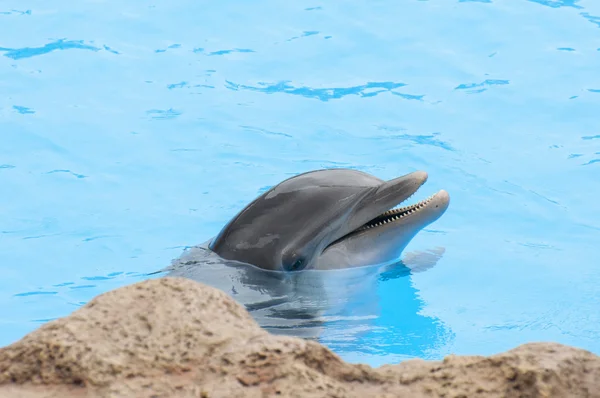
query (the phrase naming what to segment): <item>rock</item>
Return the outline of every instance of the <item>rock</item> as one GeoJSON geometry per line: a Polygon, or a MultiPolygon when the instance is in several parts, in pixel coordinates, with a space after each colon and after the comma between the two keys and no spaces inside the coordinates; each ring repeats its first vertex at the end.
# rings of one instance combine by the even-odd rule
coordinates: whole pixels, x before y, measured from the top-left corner
{"type": "Polygon", "coordinates": [[[223,292],[187,279],[177,278],[159,278],[130,285],[100,295],[67,317],[47,323],[15,343],[0,349],[0,397],[200,397],[205,398],[228,397],[404,397],[600,397],[600,357],[586,351],[552,343],[531,343],[495,356],[450,356],[441,361],[409,360],[397,365],[388,365],[375,369],[365,365],[348,364],[322,345],[302,339],[272,335],[261,329],[244,308],[223,292]]]}

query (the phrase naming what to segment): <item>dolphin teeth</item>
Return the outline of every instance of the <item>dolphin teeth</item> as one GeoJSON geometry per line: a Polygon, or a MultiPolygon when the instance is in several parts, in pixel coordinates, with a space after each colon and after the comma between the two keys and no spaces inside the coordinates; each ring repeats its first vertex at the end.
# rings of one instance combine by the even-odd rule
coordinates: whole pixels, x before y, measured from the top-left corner
{"type": "MultiPolygon", "coordinates": [[[[411,215],[425,208],[432,200],[436,194],[434,194],[419,202],[412,205],[404,206],[391,209],[383,213],[375,219],[359,228],[357,231],[362,231],[385,225],[391,222],[399,220],[409,215],[411,215]]],[[[410,197],[406,199],[407,201],[410,197]]]]}

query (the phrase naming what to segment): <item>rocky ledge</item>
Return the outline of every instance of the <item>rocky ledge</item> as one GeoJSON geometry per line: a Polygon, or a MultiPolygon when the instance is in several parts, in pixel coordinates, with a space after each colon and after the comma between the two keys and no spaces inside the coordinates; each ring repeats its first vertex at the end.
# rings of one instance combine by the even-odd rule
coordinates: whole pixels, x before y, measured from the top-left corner
{"type": "Polygon", "coordinates": [[[187,279],[161,278],[126,286],[100,295],[67,317],[47,323],[12,345],[0,349],[0,397],[11,397],[259,397],[497,397],[600,397],[600,357],[586,351],[557,344],[541,343],[523,345],[505,353],[488,357],[476,356],[450,356],[441,361],[409,360],[397,365],[388,365],[378,368],[346,363],[321,344],[300,339],[272,335],[261,329],[244,308],[223,292],[187,279]]]}

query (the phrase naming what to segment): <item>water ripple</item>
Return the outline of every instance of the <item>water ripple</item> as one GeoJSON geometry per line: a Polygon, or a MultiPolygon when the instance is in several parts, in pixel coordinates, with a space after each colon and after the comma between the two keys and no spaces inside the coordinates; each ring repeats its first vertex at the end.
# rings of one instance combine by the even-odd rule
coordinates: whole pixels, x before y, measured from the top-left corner
{"type": "Polygon", "coordinates": [[[163,53],[167,51],[169,49],[177,49],[181,47],[181,44],[173,44],[164,49],[157,49],[153,52],[158,53],[163,53]]]}
{"type": "MultiPolygon", "coordinates": [[[[147,278],[151,274],[144,274],[137,272],[129,272],[119,271],[110,273],[104,276],[100,275],[79,278],[83,281],[89,282],[84,284],[79,284],[75,282],[65,282],[52,285],[53,290],[47,290],[44,288],[38,288],[39,290],[28,291],[14,294],[13,297],[22,297],[52,295],[52,296],[57,295],[60,293],[67,293],[68,291],[97,288],[98,285],[88,283],[96,281],[102,283],[115,280],[119,277],[119,279],[138,278],[147,278]]],[[[84,301],[74,304],[78,306],[84,305],[87,302],[84,301]]]]}
{"type": "Polygon", "coordinates": [[[35,56],[44,55],[57,50],[80,49],[94,51],[100,51],[100,48],[89,45],[84,43],[83,40],[69,40],[62,39],[52,42],[40,47],[26,47],[17,49],[11,48],[0,47],[0,52],[5,52],[4,56],[16,60],[35,56]]]}
{"type": "MultiPolygon", "coordinates": [[[[428,145],[438,147],[450,151],[455,151],[455,149],[449,144],[437,138],[440,134],[440,133],[435,132],[430,134],[425,135],[403,134],[394,134],[382,136],[375,136],[370,138],[377,140],[384,139],[392,139],[410,141],[420,145],[428,145]]],[[[386,126],[378,126],[378,130],[382,130],[392,132],[402,131],[404,129],[386,126]]]]}
{"type": "Polygon", "coordinates": [[[55,233],[53,234],[46,234],[31,236],[26,236],[21,239],[25,240],[38,239],[49,237],[58,236],[62,235],[59,233],[55,233]]]}
{"type": "Polygon", "coordinates": [[[561,206],[559,205],[561,204],[557,201],[549,198],[539,193],[532,190],[527,190],[536,196],[549,202],[553,204],[561,206]]]}
{"type": "Polygon", "coordinates": [[[591,15],[588,13],[582,13],[579,15],[581,15],[590,22],[594,24],[599,27],[600,27],[600,17],[591,15]]]}
{"type": "Polygon", "coordinates": [[[300,38],[305,37],[316,35],[320,33],[319,31],[305,31],[299,36],[295,36],[285,41],[290,42],[292,41],[300,38]]]}
{"type": "Polygon", "coordinates": [[[172,84],[170,84],[166,87],[170,90],[177,88],[181,88],[185,87],[188,83],[184,81],[181,81],[183,82],[172,84]]]}
{"type": "Polygon", "coordinates": [[[368,82],[367,84],[342,88],[322,88],[318,89],[303,86],[296,87],[288,83],[290,81],[282,81],[274,84],[259,82],[257,86],[242,85],[226,80],[226,88],[236,91],[241,90],[248,90],[267,94],[280,93],[303,96],[303,97],[317,99],[325,102],[334,99],[339,99],[349,95],[357,95],[361,97],[371,97],[379,94],[383,92],[391,92],[392,94],[401,95],[392,91],[394,89],[406,86],[404,83],[386,82],[368,82]],[[365,90],[380,89],[373,92],[365,92],[365,90]]]}
{"type": "Polygon", "coordinates": [[[197,84],[192,86],[191,84],[185,81],[181,81],[183,82],[175,83],[167,85],[167,89],[171,90],[175,89],[188,88],[188,89],[193,88],[207,88],[214,89],[215,87],[210,85],[204,84],[197,84]]]}
{"type": "Polygon", "coordinates": [[[35,111],[30,108],[22,106],[13,105],[13,109],[14,109],[21,114],[35,114],[35,111]]]}
{"type": "Polygon", "coordinates": [[[562,251],[563,250],[553,245],[545,243],[527,242],[517,242],[515,243],[521,246],[530,248],[535,249],[547,249],[551,250],[562,251]]]}
{"type": "MultiPolygon", "coordinates": [[[[415,100],[422,101],[425,95],[415,95],[407,94],[391,91],[390,91],[392,95],[400,96],[401,97],[408,100],[415,100]]],[[[374,94],[372,95],[366,94],[365,97],[374,96],[374,94]]],[[[383,92],[383,90],[378,92],[377,93],[383,92]]]]}
{"type": "Polygon", "coordinates": [[[39,295],[54,295],[59,293],[55,291],[32,291],[30,292],[26,292],[22,293],[14,294],[14,296],[19,297],[23,297],[39,295]]]}
{"type": "Polygon", "coordinates": [[[87,238],[83,239],[82,242],[88,242],[100,239],[110,238],[121,237],[118,235],[97,235],[99,236],[94,236],[87,238]]]}
{"type": "Polygon", "coordinates": [[[69,170],[65,169],[58,169],[56,170],[52,170],[48,172],[44,173],[46,174],[65,173],[70,174],[74,176],[79,179],[87,178],[87,176],[82,174],[75,173],[69,170]]]}
{"type": "Polygon", "coordinates": [[[570,7],[578,9],[582,9],[583,7],[579,5],[575,4],[579,2],[579,0],[578,0],[526,0],[528,1],[536,3],[553,8],[570,7]]]}
{"type": "Polygon", "coordinates": [[[10,15],[14,14],[23,15],[31,15],[32,13],[32,11],[31,10],[27,10],[23,11],[11,9],[10,11],[0,11],[0,15],[10,15]]]}
{"type": "Polygon", "coordinates": [[[464,90],[470,94],[480,93],[486,91],[488,87],[498,85],[505,85],[510,84],[508,80],[487,79],[480,83],[473,83],[461,84],[454,89],[457,90],[464,90]]]}
{"type": "Polygon", "coordinates": [[[54,287],[63,287],[67,286],[72,285],[75,283],[73,282],[65,282],[63,283],[52,285],[54,287]]]}
{"type": "Polygon", "coordinates": [[[181,115],[181,112],[175,110],[171,108],[170,108],[166,110],[159,110],[155,109],[149,110],[146,113],[153,119],[173,119],[181,115]]]}
{"type": "Polygon", "coordinates": [[[105,50],[114,54],[120,55],[121,53],[113,49],[106,45],[103,46],[103,47],[105,50]]]}
{"type": "Polygon", "coordinates": [[[254,53],[255,51],[250,49],[236,48],[235,49],[225,50],[221,50],[212,52],[205,54],[208,56],[216,56],[229,54],[234,53],[254,53]]]}
{"type": "Polygon", "coordinates": [[[59,318],[44,318],[42,319],[32,319],[31,322],[40,323],[46,323],[57,319],[59,318]]]}
{"type": "MultiPolygon", "coordinates": [[[[594,135],[582,136],[581,139],[585,141],[593,141],[586,145],[591,145],[595,143],[595,140],[599,140],[600,138],[600,134],[598,134],[594,135]]],[[[594,152],[592,156],[596,156],[581,165],[586,166],[594,164],[595,164],[600,162],[600,159],[596,157],[600,154],[600,152],[594,152]]],[[[568,156],[568,159],[573,159],[578,158],[584,156],[584,154],[579,153],[575,153],[568,156]]],[[[597,150],[597,147],[593,149],[597,150]]]]}
{"type": "Polygon", "coordinates": [[[541,339],[570,343],[598,352],[598,273],[594,263],[600,227],[593,181],[600,169],[600,134],[593,112],[600,98],[598,32],[600,9],[594,1],[531,1],[471,0],[357,3],[338,12],[327,2],[307,2],[286,7],[246,7],[222,19],[223,6],[207,9],[197,2],[135,9],[110,0],[102,7],[78,7],[60,0],[50,9],[24,13],[11,9],[21,3],[0,2],[0,24],[7,32],[0,41],[1,84],[5,101],[0,107],[0,179],[6,179],[0,238],[7,261],[1,276],[0,318],[13,325],[0,332],[0,344],[9,343],[45,321],[62,316],[101,293],[151,276],[126,270],[153,272],[169,262],[183,247],[214,235],[239,209],[281,177],[316,168],[354,168],[383,177],[415,169],[430,171],[430,189],[447,188],[455,201],[446,215],[416,238],[413,246],[443,245],[452,249],[431,272],[409,275],[400,267],[382,278],[327,313],[323,339],[343,357],[380,364],[408,357],[498,351],[518,341],[541,339]],[[490,332],[484,327],[533,323],[544,329],[553,322],[577,337],[567,339],[554,332],[490,332]],[[363,309],[378,317],[365,321],[363,309]]]}
{"type": "Polygon", "coordinates": [[[85,289],[94,288],[97,286],[95,285],[79,285],[77,286],[70,286],[69,289],[85,289]]]}
{"type": "Polygon", "coordinates": [[[267,130],[262,128],[255,127],[243,125],[240,127],[248,131],[261,133],[266,135],[279,136],[285,137],[288,138],[293,138],[293,136],[292,135],[280,132],[276,132],[267,130]]]}

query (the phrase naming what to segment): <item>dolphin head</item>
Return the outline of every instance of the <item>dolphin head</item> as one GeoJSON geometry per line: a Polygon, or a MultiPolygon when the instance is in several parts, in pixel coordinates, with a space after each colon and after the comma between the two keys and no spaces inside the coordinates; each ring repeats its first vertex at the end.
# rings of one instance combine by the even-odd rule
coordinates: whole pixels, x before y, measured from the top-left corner
{"type": "Polygon", "coordinates": [[[305,269],[319,269],[342,268],[388,263],[399,259],[400,253],[420,229],[439,218],[448,207],[449,197],[445,191],[441,191],[426,200],[413,205],[397,208],[400,204],[412,196],[427,179],[427,173],[418,171],[387,181],[382,180],[367,173],[348,169],[329,169],[309,172],[289,178],[262,194],[237,214],[221,231],[210,244],[210,249],[223,258],[251,264],[263,269],[277,271],[299,271],[305,269]]]}

